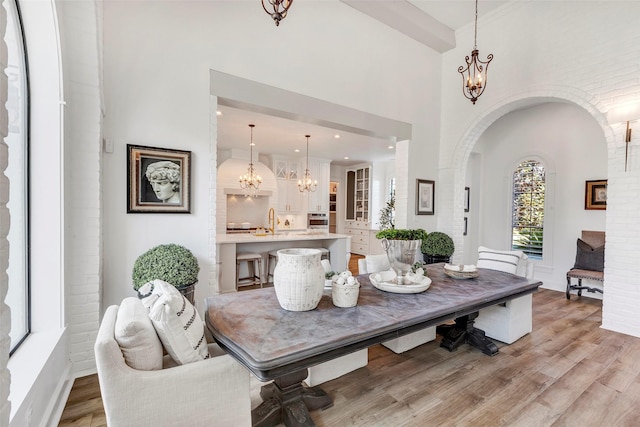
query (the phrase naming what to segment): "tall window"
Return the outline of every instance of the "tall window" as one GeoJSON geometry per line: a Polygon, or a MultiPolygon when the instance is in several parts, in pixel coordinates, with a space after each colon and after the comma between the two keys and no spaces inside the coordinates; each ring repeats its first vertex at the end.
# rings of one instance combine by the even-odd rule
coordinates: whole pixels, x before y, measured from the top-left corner
{"type": "Polygon", "coordinates": [[[10,225],[8,237],[9,245],[9,266],[7,271],[9,280],[8,293],[5,300],[11,310],[10,347],[11,355],[29,332],[30,325],[29,316],[28,232],[28,189],[28,113],[28,102],[26,67],[26,57],[18,6],[15,0],[4,0],[3,5],[7,12],[7,26],[4,40],[7,46],[7,66],[5,70],[8,80],[8,87],[6,107],[8,114],[8,133],[4,140],[8,147],[8,163],[5,173],[9,181],[9,200],[7,205],[10,215],[10,225]]]}
{"type": "Polygon", "coordinates": [[[533,160],[526,160],[518,165],[513,175],[512,214],[512,249],[524,251],[530,257],[536,259],[542,259],[543,253],[543,234],[545,195],[545,168],[540,162],[533,160]]]}

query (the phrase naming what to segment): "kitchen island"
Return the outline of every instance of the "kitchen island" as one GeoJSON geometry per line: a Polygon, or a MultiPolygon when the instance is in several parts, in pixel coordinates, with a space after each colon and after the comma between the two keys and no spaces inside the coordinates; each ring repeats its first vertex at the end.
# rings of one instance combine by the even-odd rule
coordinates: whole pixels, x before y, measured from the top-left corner
{"type": "Polygon", "coordinates": [[[266,283],[267,273],[266,269],[269,251],[288,248],[325,248],[329,250],[332,269],[336,271],[346,271],[350,244],[350,236],[330,233],[306,232],[278,232],[264,236],[259,236],[252,233],[240,234],[220,234],[216,235],[217,259],[220,270],[219,293],[235,292],[236,274],[236,254],[243,252],[261,253],[263,269],[261,273],[262,280],[266,283]]]}

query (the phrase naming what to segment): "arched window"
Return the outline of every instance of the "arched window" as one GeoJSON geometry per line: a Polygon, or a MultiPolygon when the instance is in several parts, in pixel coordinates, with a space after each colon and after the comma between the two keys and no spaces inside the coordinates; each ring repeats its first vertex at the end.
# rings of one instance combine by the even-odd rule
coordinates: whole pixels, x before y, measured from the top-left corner
{"type": "Polygon", "coordinates": [[[545,168],[541,162],[534,160],[527,160],[520,163],[513,173],[512,214],[512,249],[524,251],[530,257],[536,259],[543,259],[543,250],[545,194],[545,168]]]}
{"type": "Polygon", "coordinates": [[[28,169],[29,158],[28,145],[28,98],[26,64],[26,54],[22,37],[23,31],[18,6],[15,0],[5,0],[3,4],[6,10],[7,24],[4,42],[7,47],[7,56],[4,71],[7,84],[6,107],[8,115],[8,127],[0,130],[4,137],[2,143],[6,144],[8,163],[4,174],[8,180],[9,198],[6,205],[10,216],[10,226],[7,238],[9,245],[9,255],[7,272],[9,281],[8,292],[5,300],[11,311],[10,344],[10,355],[14,352],[30,331],[28,235],[29,227],[29,213],[28,202],[29,198],[28,169]]]}

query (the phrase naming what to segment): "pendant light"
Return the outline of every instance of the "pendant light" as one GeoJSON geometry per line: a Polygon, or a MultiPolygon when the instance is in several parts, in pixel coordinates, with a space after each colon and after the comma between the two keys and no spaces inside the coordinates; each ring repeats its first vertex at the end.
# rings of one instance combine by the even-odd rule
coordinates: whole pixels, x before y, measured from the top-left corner
{"type": "Polygon", "coordinates": [[[309,141],[310,135],[305,135],[307,140],[306,145],[307,145],[306,162],[306,168],[302,180],[298,180],[298,188],[300,192],[314,192],[317,187],[317,180],[313,180],[310,173],[309,166],[309,141]]]}
{"type": "Polygon", "coordinates": [[[254,144],[253,141],[253,128],[256,126],[253,124],[248,124],[251,130],[250,149],[250,162],[247,171],[245,175],[240,176],[239,181],[241,189],[243,189],[246,197],[253,196],[251,197],[256,197],[259,190],[259,187],[262,182],[262,178],[255,172],[252,159],[252,153],[254,144]]]}
{"type": "Polygon", "coordinates": [[[462,75],[463,83],[463,95],[474,104],[484,91],[487,84],[487,78],[488,66],[493,58],[493,54],[489,54],[486,61],[482,61],[478,59],[477,38],[477,26],[478,4],[478,0],[476,0],[475,20],[474,46],[471,55],[471,60],[468,55],[465,57],[466,67],[462,66],[458,67],[458,72],[462,75]]]}
{"type": "Polygon", "coordinates": [[[288,11],[294,0],[266,0],[262,0],[262,5],[265,12],[271,16],[277,26],[279,26],[280,21],[286,17],[288,11]],[[265,1],[268,3],[272,11],[268,10],[265,4],[265,1]]]}

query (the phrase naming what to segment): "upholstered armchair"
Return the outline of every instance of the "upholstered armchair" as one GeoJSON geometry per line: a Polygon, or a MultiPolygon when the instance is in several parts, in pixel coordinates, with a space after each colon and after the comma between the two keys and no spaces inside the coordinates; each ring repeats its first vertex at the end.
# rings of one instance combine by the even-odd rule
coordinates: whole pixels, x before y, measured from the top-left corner
{"type": "Polygon", "coordinates": [[[209,344],[210,358],[180,365],[176,364],[169,355],[163,355],[162,346],[145,309],[137,298],[127,298],[120,306],[114,305],[107,308],[102,321],[94,348],[102,398],[106,414],[107,423],[110,427],[127,426],[251,426],[250,379],[249,371],[224,352],[215,344],[209,344]],[[120,342],[128,341],[122,349],[116,338],[116,329],[128,331],[125,338],[119,338],[120,342]],[[131,367],[128,363],[139,365],[139,369],[131,367]]]}

